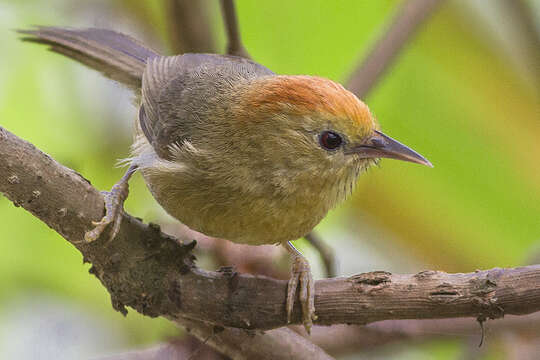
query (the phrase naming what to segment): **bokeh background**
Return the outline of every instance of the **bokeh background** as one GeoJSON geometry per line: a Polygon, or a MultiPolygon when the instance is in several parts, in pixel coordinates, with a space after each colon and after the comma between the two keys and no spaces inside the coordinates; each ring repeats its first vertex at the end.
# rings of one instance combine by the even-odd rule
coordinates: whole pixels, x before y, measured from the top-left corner
{"type": "MultiPolygon", "coordinates": [[[[536,0],[448,0],[428,20],[365,99],[387,133],[417,150],[433,162],[433,169],[387,160],[361,178],[353,198],[330,214],[316,230],[336,253],[341,275],[373,270],[409,272],[431,269],[458,272],[494,267],[508,267],[540,262],[540,2],[536,0]]],[[[33,44],[20,42],[14,29],[42,25],[110,28],[131,34],[167,54],[180,47],[172,31],[176,19],[165,1],[92,0],[0,0],[0,125],[37,146],[63,164],[78,171],[100,189],[109,189],[125,171],[115,167],[116,160],[127,157],[135,111],[129,91],[91,70],[33,44]]],[[[5,198],[0,196],[0,359],[80,359],[150,346],[184,334],[164,319],[148,319],[131,310],[127,318],[112,310],[108,294],[82,263],[81,255],[63,239],[24,210],[15,207],[5,198]]],[[[251,56],[277,73],[318,75],[344,82],[382,34],[401,1],[315,0],[289,1],[238,1],[237,6],[243,40],[251,56]]],[[[343,356],[347,359],[477,359],[518,359],[539,346],[538,325],[531,324],[531,331],[489,337],[482,348],[477,347],[481,331],[472,335],[440,333],[433,341],[427,333],[421,341],[399,343],[343,356]]],[[[126,208],[132,214],[168,226],[174,232],[175,223],[153,201],[139,176],[135,176],[126,208]]],[[[217,1],[204,1],[215,43],[208,45],[222,53],[225,38],[217,1]]],[[[298,243],[315,267],[316,278],[324,275],[317,254],[302,239],[298,243]]],[[[201,265],[212,270],[218,266],[216,258],[200,253],[201,265]]],[[[269,265],[287,270],[287,262],[279,257],[269,265]]]]}

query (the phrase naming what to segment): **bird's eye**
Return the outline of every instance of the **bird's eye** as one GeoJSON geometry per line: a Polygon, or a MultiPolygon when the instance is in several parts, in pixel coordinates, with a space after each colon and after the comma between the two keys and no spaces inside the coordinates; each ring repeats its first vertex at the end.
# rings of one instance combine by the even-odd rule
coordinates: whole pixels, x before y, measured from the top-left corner
{"type": "Polygon", "coordinates": [[[334,150],[341,146],[343,142],[343,141],[342,137],[338,134],[334,132],[330,131],[324,131],[320,134],[319,138],[320,146],[327,150],[334,150]]]}

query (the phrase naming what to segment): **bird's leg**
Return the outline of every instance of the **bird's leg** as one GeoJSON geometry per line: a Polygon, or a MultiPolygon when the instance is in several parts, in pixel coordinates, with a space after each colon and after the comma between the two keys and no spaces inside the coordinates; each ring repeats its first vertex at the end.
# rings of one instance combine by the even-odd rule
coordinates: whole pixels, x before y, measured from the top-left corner
{"type": "Polygon", "coordinates": [[[113,224],[109,239],[112,240],[117,234],[120,228],[123,211],[123,205],[129,193],[129,187],[128,182],[130,178],[137,169],[137,165],[131,165],[124,175],[112,188],[110,192],[103,192],[105,205],[106,214],[100,221],[91,223],[96,227],[85,233],[84,238],[86,242],[91,242],[97,240],[105,230],[109,224],[113,224]]]}
{"type": "Polygon", "coordinates": [[[315,314],[314,299],[315,292],[314,289],[314,283],[309,263],[305,257],[293,246],[291,242],[283,244],[292,256],[292,264],[291,277],[288,283],[286,304],[287,320],[290,323],[297,288],[299,283],[300,285],[299,299],[302,306],[303,325],[309,334],[313,323],[313,321],[317,318],[315,314]]]}

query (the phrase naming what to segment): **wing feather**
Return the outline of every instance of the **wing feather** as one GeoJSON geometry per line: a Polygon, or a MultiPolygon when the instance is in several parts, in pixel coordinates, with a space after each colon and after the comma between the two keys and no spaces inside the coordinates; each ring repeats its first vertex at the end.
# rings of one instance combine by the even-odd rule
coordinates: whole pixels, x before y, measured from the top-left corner
{"type": "Polygon", "coordinates": [[[224,92],[233,87],[238,80],[254,78],[262,76],[275,75],[270,70],[248,59],[233,56],[212,54],[186,54],[177,56],[163,57],[157,57],[149,59],[142,78],[142,101],[139,116],[140,128],[160,158],[170,159],[170,145],[177,143],[180,144],[187,139],[187,129],[206,118],[210,113],[217,97],[224,92]]]}

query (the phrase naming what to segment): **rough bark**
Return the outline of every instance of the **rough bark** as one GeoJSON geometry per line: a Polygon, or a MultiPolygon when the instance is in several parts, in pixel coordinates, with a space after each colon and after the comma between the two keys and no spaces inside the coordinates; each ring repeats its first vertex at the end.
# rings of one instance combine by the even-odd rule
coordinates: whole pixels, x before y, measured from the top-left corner
{"type": "MultiPolygon", "coordinates": [[[[213,272],[196,268],[191,251],[195,242],[181,242],[161,232],[157,225],[146,225],[126,213],[118,237],[109,242],[101,240],[88,244],[82,241],[84,232],[91,227],[91,221],[99,219],[103,214],[102,195],[77,173],[61,165],[28,143],[0,127],[0,190],[17,205],[24,207],[73,244],[92,265],[91,271],[110,292],[114,308],[126,314],[126,305],[147,316],[164,316],[172,320],[195,319],[219,326],[249,329],[268,330],[286,325],[285,303],[286,281],[237,273],[231,269],[213,272]]],[[[495,269],[462,274],[451,274],[433,271],[402,275],[382,271],[355,275],[350,277],[320,280],[316,282],[315,304],[318,317],[317,324],[364,324],[385,319],[413,319],[455,317],[498,318],[508,314],[526,314],[540,310],[540,264],[512,269],[495,269]]],[[[293,322],[299,323],[301,314],[298,302],[294,307],[293,322]]]]}
{"type": "MultiPolygon", "coordinates": [[[[110,293],[113,308],[127,315],[126,306],[130,306],[142,314],[153,317],[164,316],[191,330],[200,340],[210,338],[207,342],[235,360],[254,357],[255,351],[269,353],[282,346],[291,350],[274,359],[303,359],[306,354],[318,354],[314,358],[329,359],[325,352],[301,336],[291,331],[285,338],[283,331],[270,331],[256,337],[237,329],[221,329],[228,321],[209,321],[219,326],[204,324],[201,320],[207,320],[221,312],[235,310],[205,302],[215,296],[216,303],[222,301],[224,306],[230,290],[218,294],[235,282],[228,271],[208,272],[195,268],[192,250],[196,242],[183,242],[162,233],[157,225],[151,224],[147,225],[128,215],[124,215],[120,233],[113,241],[99,240],[89,244],[83,241],[84,232],[92,227],[91,220],[99,220],[103,215],[103,200],[100,192],[91,186],[90,182],[74,171],[63,166],[30,144],[0,127],[0,191],[17,206],[24,207],[75,246],[92,265],[90,272],[98,278],[110,293]]],[[[281,281],[279,285],[285,297],[285,282],[281,281]]],[[[248,276],[248,282],[256,281],[256,277],[248,276]]],[[[249,322],[249,317],[238,322],[249,322]]]]}

